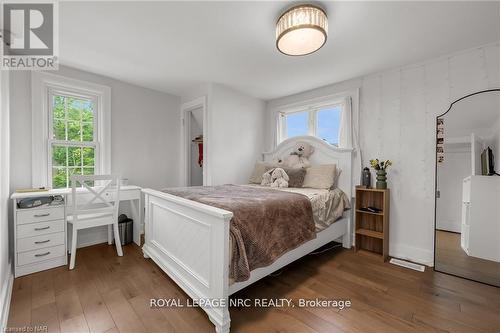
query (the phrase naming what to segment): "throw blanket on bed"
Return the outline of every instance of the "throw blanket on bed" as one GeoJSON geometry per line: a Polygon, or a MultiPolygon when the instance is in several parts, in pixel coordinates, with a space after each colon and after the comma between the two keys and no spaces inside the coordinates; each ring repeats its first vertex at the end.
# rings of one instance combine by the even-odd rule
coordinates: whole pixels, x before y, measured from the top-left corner
{"type": "Polygon", "coordinates": [[[310,200],[305,195],[274,190],[232,185],[224,185],[220,186],[202,186],[164,189],[163,192],[233,212],[233,217],[230,222],[230,235],[233,244],[230,267],[230,278],[237,282],[244,281],[250,277],[250,271],[260,267],[268,266],[285,253],[316,237],[314,222],[310,200]]]}

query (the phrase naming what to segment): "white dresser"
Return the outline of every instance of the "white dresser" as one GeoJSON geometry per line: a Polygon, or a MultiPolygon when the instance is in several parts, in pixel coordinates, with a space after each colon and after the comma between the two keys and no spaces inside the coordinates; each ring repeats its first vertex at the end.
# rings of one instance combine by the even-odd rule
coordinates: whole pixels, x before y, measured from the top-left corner
{"type": "MultiPolygon", "coordinates": [[[[50,204],[32,208],[20,209],[17,203],[21,198],[13,200],[14,208],[14,240],[15,262],[15,277],[21,276],[35,272],[67,264],[66,210],[64,196],[62,201],[54,201],[50,204]]],[[[42,192],[39,197],[45,197],[42,192]]]]}
{"type": "MultiPolygon", "coordinates": [[[[11,198],[13,203],[14,223],[15,277],[24,275],[67,264],[67,252],[68,246],[66,217],[68,209],[71,209],[71,189],[65,188],[61,189],[54,189],[43,192],[12,193],[11,198]],[[63,201],[46,206],[41,206],[29,209],[20,209],[17,204],[19,200],[29,198],[46,197],[49,196],[60,196],[63,201]]],[[[120,190],[120,204],[127,201],[130,207],[130,214],[133,220],[133,240],[140,247],[141,235],[144,231],[142,216],[141,188],[133,185],[123,185],[120,190]]],[[[79,188],[76,193],[83,198],[88,193],[84,188],[79,188]]],[[[110,201],[115,201],[110,192],[105,192],[103,197],[110,201]]],[[[111,239],[111,229],[108,227],[108,239],[111,239]]]]}
{"type": "Polygon", "coordinates": [[[500,262],[500,177],[494,176],[471,176],[463,179],[462,204],[461,247],[469,256],[500,262]]]}

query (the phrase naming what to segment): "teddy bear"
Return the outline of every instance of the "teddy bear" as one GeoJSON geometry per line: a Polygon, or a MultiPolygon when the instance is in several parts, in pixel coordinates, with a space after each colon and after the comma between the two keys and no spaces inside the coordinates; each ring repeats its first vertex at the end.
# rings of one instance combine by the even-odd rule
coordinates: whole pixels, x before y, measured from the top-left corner
{"type": "Polygon", "coordinates": [[[307,168],[311,166],[311,163],[309,162],[309,158],[314,151],[314,147],[307,143],[299,141],[295,145],[290,155],[286,156],[282,161],[283,166],[290,168],[298,169],[303,168],[307,168]]]}
{"type": "Polygon", "coordinates": [[[289,176],[286,173],[282,168],[275,168],[272,173],[271,176],[271,180],[272,182],[270,186],[273,187],[285,188],[288,187],[289,176]]]}

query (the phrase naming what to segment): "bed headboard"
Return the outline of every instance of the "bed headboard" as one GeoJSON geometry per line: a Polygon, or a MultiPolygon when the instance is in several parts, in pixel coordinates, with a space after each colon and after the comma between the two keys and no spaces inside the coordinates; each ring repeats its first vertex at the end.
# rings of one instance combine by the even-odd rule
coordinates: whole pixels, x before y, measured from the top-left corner
{"type": "Polygon", "coordinates": [[[337,164],[337,167],[341,169],[341,173],[338,182],[338,187],[347,194],[350,199],[352,196],[352,155],[353,149],[343,148],[338,148],[327,143],[317,137],[309,136],[298,136],[287,139],[282,142],[272,151],[263,153],[263,160],[266,162],[272,162],[272,161],[289,155],[296,142],[301,141],[311,144],[314,148],[314,152],[309,159],[312,165],[329,164],[337,164]]]}

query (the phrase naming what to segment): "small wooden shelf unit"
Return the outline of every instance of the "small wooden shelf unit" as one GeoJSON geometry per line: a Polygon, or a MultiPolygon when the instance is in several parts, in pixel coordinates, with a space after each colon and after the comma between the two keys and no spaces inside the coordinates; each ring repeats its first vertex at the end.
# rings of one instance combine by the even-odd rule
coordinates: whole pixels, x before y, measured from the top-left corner
{"type": "Polygon", "coordinates": [[[384,262],[388,259],[389,239],[389,189],[382,189],[366,188],[356,187],[356,205],[355,209],[356,233],[356,238],[355,247],[356,251],[363,250],[380,255],[384,262]],[[376,213],[362,210],[360,208],[374,207],[382,210],[376,213]]]}

